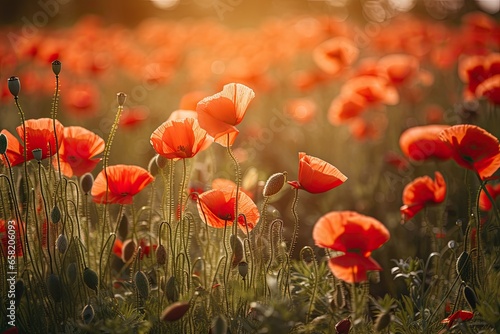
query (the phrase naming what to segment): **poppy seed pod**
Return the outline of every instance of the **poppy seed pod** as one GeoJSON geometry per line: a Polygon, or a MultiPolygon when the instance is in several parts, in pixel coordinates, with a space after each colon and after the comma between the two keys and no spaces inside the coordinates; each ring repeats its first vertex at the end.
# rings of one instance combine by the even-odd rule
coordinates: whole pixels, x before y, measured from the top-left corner
{"type": "Polygon", "coordinates": [[[266,182],[263,191],[263,195],[264,197],[268,197],[274,195],[279,192],[282,188],[286,181],[286,178],[287,172],[282,172],[284,173],[276,173],[270,176],[266,182]]]}
{"type": "Polygon", "coordinates": [[[335,325],[335,329],[337,334],[348,334],[349,331],[351,327],[351,322],[350,318],[346,318],[340,321],[335,325]]]}
{"type": "Polygon", "coordinates": [[[1,133],[3,134],[0,134],[0,154],[2,154],[2,155],[6,153],[8,145],[8,140],[5,134],[1,133]]]}
{"type": "Polygon", "coordinates": [[[51,221],[55,224],[59,223],[61,219],[61,213],[57,205],[55,205],[51,212],[51,221]]]}
{"type": "Polygon", "coordinates": [[[91,190],[93,185],[94,179],[92,174],[90,173],[86,173],[81,177],[80,184],[82,189],[85,194],[88,194],[91,190]]]}
{"type": "Polygon", "coordinates": [[[190,306],[189,302],[175,302],[166,308],[162,313],[160,318],[162,321],[171,322],[178,320],[184,316],[187,312],[188,311],[190,306]]]}
{"type": "Polygon", "coordinates": [[[83,276],[83,280],[86,286],[91,289],[97,292],[98,282],[98,277],[95,271],[94,271],[88,267],[84,269],[83,276]]]}
{"type": "Polygon", "coordinates": [[[61,62],[58,60],[54,60],[52,63],[52,70],[55,75],[58,76],[61,70],[61,62]]]}
{"type": "Polygon", "coordinates": [[[43,158],[43,154],[42,149],[38,148],[32,150],[33,156],[39,163],[43,158]]]}
{"type": "Polygon", "coordinates": [[[123,106],[126,100],[127,96],[125,93],[121,92],[117,93],[117,98],[118,104],[119,106],[123,106]]]}
{"type": "Polygon", "coordinates": [[[8,88],[10,92],[13,96],[17,98],[19,94],[20,90],[20,81],[18,77],[13,76],[8,79],[8,88]]]}

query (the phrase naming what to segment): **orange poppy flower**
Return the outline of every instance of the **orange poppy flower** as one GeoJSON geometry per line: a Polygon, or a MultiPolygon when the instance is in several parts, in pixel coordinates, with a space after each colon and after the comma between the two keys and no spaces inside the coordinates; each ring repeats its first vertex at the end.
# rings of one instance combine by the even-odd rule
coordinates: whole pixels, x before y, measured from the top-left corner
{"type": "Polygon", "coordinates": [[[476,91],[476,97],[486,97],[491,103],[496,105],[500,105],[500,73],[494,76],[487,79],[477,86],[476,91]]]}
{"type": "Polygon", "coordinates": [[[298,98],[294,99],[291,99],[287,101],[284,108],[287,115],[288,115],[298,123],[301,124],[306,124],[313,120],[317,112],[317,106],[313,99],[307,98],[298,98]]]}
{"type": "MultiPolygon", "coordinates": [[[[486,194],[482,189],[479,198],[479,206],[482,211],[487,211],[491,210],[493,205],[492,203],[486,194]]],[[[493,185],[487,184],[486,187],[487,190],[494,200],[500,195],[500,184],[497,184],[493,185]]]]}
{"type": "Polygon", "coordinates": [[[98,110],[99,102],[99,94],[97,89],[94,85],[89,83],[79,84],[73,86],[69,89],[68,93],[62,95],[62,101],[65,106],[64,110],[66,110],[74,116],[83,117],[93,117],[98,110]]]}
{"type": "Polygon", "coordinates": [[[461,310],[459,310],[441,321],[441,323],[446,324],[448,328],[451,328],[455,322],[459,320],[462,321],[467,321],[472,319],[474,315],[474,313],[469,311],[461,310]]]}
{"type": "Polygon", "coordinates": [[[206,148],[210,145],[211,141],[205,130],[200,127],[197,120],[192,118],[187,118],[183,120],[175,120],[167,121],[160,125],[152,134],[150,138],[150,141],[155,151],[160,155],[168,159],[179,159],[192,158],[200,151],[206,148]]]}
{"type": "Polygon", "coordinates": [[[380,222],[374,218],[370,217],[351,211],[329,212],[318,220],[313,229],[313,238],[317,246],[345,253],[329,260],[329,268],[336,277],[350,283],[367,281],[367,271],[378,271],[382,270],[379,264],[370,256],[372,251],[378,248],[390,239],[390,234],[386,227],[380,222]]]}
{"type": "Polygon", "coordinates": [[[378,62],[379,68],[384,70],[388,77],[391,83],[395,85],[401,85],[415,77],[419,71],[419,63],[418,59],[414,56],[405,54],[393,54],[382,57],[378,62]]]}
{"type": "Polygon", "coordinates": [[[439,137],[452,148],[452,158],[461,166],[468,169],[476,171],[483,180],[489,177],[499,169],[500,165],[500,146],[497,138],[485,130],[477,126],[468,124],[462,124],[453,126],[442,131],[439,137]]]}
{"type": "Polygon", "coordinates": [[[349,79],[341,88],[341,94],[349,96],[351,94],[355,94],[362,97],[368,105],[375,105],[379,104],[392,105],[399,103],[399,95],[396,89],[384,78],[380,76],[360,76],[349,79]]]}
{"type": "Polygon", "coordinates": [[[353,41],[345,37],[336,37],[319,44],[313,51],[313,59],[320,69],[331,75],[336,75],[348,67],[357,60],[359,52],[353,41]]]}
{"type": "Polygon", "coordinates": [[[409,128],[402,133],[399,140],[399,143],[401,150],[405,156],[416,161],[421,161],[433,158],[444,160],[451,158],[452,152],[449,146],[440,139],[439,134],[445,129],[451,127],[447,125],[426,125],[424,126],[418,126],[409,128]]]}
{"type": "Polygon", "coordinates": [[[106,177],[104,171],[101,171],[96,178],[93,184],[91,192],[94,202],[104,204],[108,204],[112,203],[117,204],[131,204],[133,201],[133,197],[146,187],[150,183],[154,180],[154,177],[145,169],[138,166],[130,165],[117,165],[107,167],[106,171],[108,179],[108,186],[106,189],[106,177]]]}
{"type": "Polygon", "coordinates": [[[299,152],[299,177],[298,181],[287,181],[291,186],[297,189],[303,189],[311,193],[320,193],[328,191],[340,185],[346,181],[347,177],[343,174],[335,167],[328,163],[318,158],[307,155],[303,152],[299,152]]]}
{"type": "MultiPolygon", "coordinates": [[[[236,188],[236,183],[231,180],[222,178],[216,178],[212,181],[211,185],[211,189],[220,189],[228,187],[236,188]]],[[[240,187],[239,190],[246,194],[249,197],[253,200],[254,196],[252,192],[248,191],[242,187],[240,187]]]]}
{"type": "Polygon", "coordinates": [[[332,101],[328,110],[328,118],[329,122],[333,125],[339,125],[357,117],[361,114],[366,110],[367,104],[365,100],[360,96],[354,94],[346,95],[341,95],[336,98],[332,101]]]}
{"type": "MultiPolygon", "coordinates": [[[[215,228],[223,228],[226,226],[232,226],[235,213],[236,187],[229,186],[224,188],[210,190],[203,193],[198,196],[198,202],[197,206],[201,219],[208,225],[215,228]]],[[[238,224],[240,228],[245,234],[253,229],[256,225],[260,217],[259,211],[256,205],[249,196],[247,196],[244,192],[240,191],[238,195],[238,224]]]]}
{"type": "Polygon", "coordinates": [[[236,137],[239,132],[235,126],[239,124],[243,119],[249,104],[255,95],[252,89],[244,85],[235,83],[231,83],[224,86],[222,91],[211,96],[205,98],[197,104],[198,119],[201,127],[207,131],[209,135],[213,137],[215,141],[223,146],[232,145],[236,137]],[[229,140],[227,137],[229,134],[229,140]]]}
{"type": "Polygon", "coordinates": [[[183,109],[179,109],[172,112],[167,120],[167,121],[171,121],[173,120],[177,121],[182,120],[188,118],[198,119],[198,114],[196,111],[192,110],[183,109]]]}
{"type": "MultiPolygon", "coordinates": [[[[41,118],[39,119],[30,119],[25,121],[26,132],[27,136],[27,161],[34,159],[33,152],[34,149],[42,149],[42,159],[52,156],[57,152],[55,141],[53,121],[51,118],[41,118]]],[[[10,162],[11,166],[15,166],[24,162],[24,149],[20,142],[7,130],[2,130],[2,133],[6,135],[8,142],[6,154],[10,162]]],[[[61,145],[63,134],[63,125],[57,120],[55,120],[55,124],[58,141],[58,145],[61,145]]],[[[22,142],[25,142],[23,129],[22,125],[15,128],[22,142]]],[[[5,162],[3,156],[0,158],[5,162]]]]}
{"type": "Polygon", "coordinates": [[[405,221],[410,219],[413,217],[428,204],[437,204],[443,202],[445,198],[447,187],[444,178],[440,172],[436,171],[434,181],[428,176],[419,177],[414,180],[405,186],[402,197],[403,205],[400,209],[405,221]]]}
{"type": "MultiPolygon", "coordinates": [[[[61,170],[62,174],[68,177],[72,177],[73,175],[80,176],[93,170],[102,158],[95,158],[96,156],[104,151],[105,144],[103,139],[96,134],[82,127],[76,126],[64,127],[64,136],[60,147],[59,154],[61,170]]],[[[55,160],[53,163],[55,167],[57,167],[57,163],[55,160]]]]}
{"type": "Polygon", "coordinates": [[[179,103],[179,109],[186,110],[196,110],[197,104],[200,101],[207,96],[206,92],[195,90],[197,91],[192,91],[187,93],[183,95],[179,103]]]}
{"type": "Polygon", "coordinates": [[[133,128],[143,122],[147,119],[149,115],[149,111],[147,107],[141,106],[136,106],[138,107],[124,109],[120,118],[119,125],[123,128],[133,128]]]}

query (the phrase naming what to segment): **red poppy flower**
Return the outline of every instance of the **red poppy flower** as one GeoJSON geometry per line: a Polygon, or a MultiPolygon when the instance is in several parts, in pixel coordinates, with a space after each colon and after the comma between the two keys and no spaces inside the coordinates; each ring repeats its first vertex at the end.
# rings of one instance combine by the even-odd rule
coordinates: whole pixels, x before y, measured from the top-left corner
{"type": "Polygon", "coordinates": [[[400,210],[403,215],[405,220],[411,219],[414,216],[428,204],[437,204],[444,201],[447,189],[445,181],[441,173],[436,171],[434,181],[428,176],[418,177],[410,183],[405,186],[402,197],[403,205],[400,210]]]}
{"type": "MultiPolygon", "coordinates": [[[[26,132],[27,136],[27,161],[34,159],[33,152],[34,149],[42,149],[42,159],[52,156],[56,153],[56,149],[53,120],[50,118],[41,118],[39,119],[30,119],[25,121],[26,132]]],[[[24,162],[24,151],[23,147],[17,139],[8,130],[2,130],[2,133],[6,135],[8,142],[7,152],[6,153],[11,165],[15,166],[24,162]]],[[[58,141],[58,145],[61,145],[63,134],[63,125],[57,120],[55,120],[55,124],[58,141]]],[[[22,125],[15,128],[22,142],[25,142],[23,129],[22,125]]],[[[2,161],[4,159],[2,155],[2,161]]]]}
{"type": "Polygon", "coordinates": [[[313,238],[317,246],[345,253],[329,260],[329,268],[336,277],[350,283],[367,281],[367,271],[379,271],[383,269],[380,266],[374,259],[370,257],[372,251],[378,248],[390,239],[390,234],[386,227],[380,222],[374,218],[350,211],[342,211],[338,212],[331,212],[321,217],[316,223],[313,230],[313,238]]]}
{"type": "Polygon", "coordinates": [[[355,94],[362,97],[366,102],[367,105],[375,105],[379,104],[392,105],[396,105],[399,101],[399,95],[396,89],[384,78],[380,76],[360,76],[349,79],[342,87],[341,92],[342,95],[350,96],[350,94],[355,94]]]}
{"type": "Polygon", "coordinates": [[[8,253],[9,245],[13,245],[9,241],[12,235],[15,239],[15,251],[14,255],[17,257],[23,256],[23,254],[21,230],[18,223],[13,221],[6,222],[6,221],[0,218],[0,242],[3,249],[3,255],[11,255],[8,253]],[[12,234],[11,228],[15,232],[12,234]]]}
{"type": "Polygon", "coordinates": [[[66,108],[63,110],[66,110],[75,116],[92,117],[94,116],[98,109],[99,103],[99,94],[97,88],[93,85],[89,83],[84,84],[79,84],[75,85],[69,89],[68,93],[62,95],[62,101],[66,108]]]}
{"type": "MultiPolygon", "coordinates": [[[[76,126],[64,127],[64,137],[62,141],[59,153],[61,171],[65,176],[70,177],[74,175],[79,176],[92,171],[96,166],[100,162],[101,158],[95,158],[96,156],[104,151],[105,144],[103,139],[96,134],[82,127],[76,126]]],[[[56,168],[57,166],[57,162],[52,162],[56,168]]]]}
{"type": "Polygon", "coordinates": [[[131,204],[134,196],[140,192],[145,187],[154,180],[154,177],[145,169],[138,166],[130,165],[116,165],[107,167],[106,169],[108,180],[108,186],[106,189],[106,177],[104,171],[101,171],[95,179],[91,192],[94,202],[104,204],[114,203],[117,204],[131,204]]]}
{"type": "Polygon", "coordinates": [[[378,62],[378,67],[383,70],[387,75],[390,81],[394,85],[400,85],[411,80],[416,77],[419,71],[419,63],[418,59],[414,56],[406,54],[391,54],[381,58],[378,62]]]}
{"type": "Polygon", "coordinates": [[[357,117],[361,114],[366,110],[367,106],[365,99],[360,96],[353,94],[348,95],[340,95],[332,101],[328,110],[328,118],[329,122],[333,125],[339,125],[353,119],[357,117]]]}
{"type": "Polygon", "coordinates": [[[399,141],[400,148],[405,156],[416,161],[421,161],[433,158],[444,160],[451,158],[452,152],[449,146],[440,139],[439,134],[445,129],[449,128],[451,126],[443,125],[427,125],[423,126],[418,126],[407,129],[401,135],[399,141]]]}
{"type": "Polygon", "coordinates": [[[468,169],[476,171],[483,180],[495,173],[500,166],[500,146],[497,138],[478,126],[467,124],[453,126],[442,131],[439,137],[452,148],[452,158],[461,166],[468,169]]]}
{"type": "Polygon", "coordinates": [[[455,322],[459,320],[462,321],[467,321],[472,319],[474,315],[473,312],[461,310],[459,310],[441,321],[441,323],[446,324],[448,328],[451,328],[455,322]]]}
{"type": "MultiPolygon", "coordinates": [[[[230,188],[236,188],[236,183],[231,180],[222,178],[216,178],[212,181],[211,185],[211,189],[221,189],[229,187],[230,188]]],[[[249,191],[248,191],[242,187],[240,187],[239,190],[246,194],[246,195],[252,199],[253,199],[253,193],[249,191]]]]}
{"type": "MultiPolygon", "coordinates": [[[[493,205],[492,203],[486,194],[482,189],[479,198],[479,206],[482,211],[487,211],[491,210],[493,205]]],[[[498,184],[492,185],[488,184],[487,183],[486,188],[488,192],[494,200],[500,195],[500,184],[498,184]]]]}
{"type": "Polygon", "coordinates": [[[207,131],[209,135],[213,137],[215,141],[223,146],[232,145],[236,137],[239,132],[235,126],[239,124],[243,119],[249,104],[255,95],[252,89],[244,85],[235,83],[231,83],[224,86],[222,91],[211,96],[205,98],[197,104],[198,119],[201,127],[207,131]],[[227,137],[229,134],[229,140],[227,137]]]}
{"type": "Polygon", "coordinates": [[[354,42],[347,38],[343,37],[336,37],[319,44],[313,51],[313,58],[318,67],[330,75],[336,75],[356,61],[359,51],[354,42]]]}
{"type": "Polygon", "coordinates": [[[303,189],[311,193],[320,193],[328,191],[340,185],[346,181],[347,177],[343,174],[335,167],[328,163],[318,158],[307,155],[303,152],[299,152],[299,177],[298,181],[286,181],[293,187],[299,189],[303,189]]]}
{"type": "Polygon", "coordinates": [[[500,74],[494,76],[487,79],[477,86],[476,93],[476,97],[486,97],[491,103],[496,105],[500,105],[500,74]]]}
{"type": "Polygon", "coordinates": [[[176,121],[166,121],[155,130],[150,137],[150,141],[155,151],[160,155],[168,159],[179,159],[192,158],[200,151],[206,148],[210,145],[211,141],[205,130],[200,127],[197,120],[192,118],[185,118],[187,119],[176,121]]]}
{"type": "MultiPolygon", "coordinates": [[[[226,187],[221,189],[213,189],[199,195],[197,204],[200,217],[207,225],[216,228],[223,228],[226,226],[232,226],[235,213],[236,187],[226,187]]],[[[256,225],[260,217],[259,211],[256,205],[249,196],[247,196],[244,192],[240,191],[238,195],[238,224],[240,228],[245,234],[253,229],[256,225]]]]}
{"type": "Polygon", "coordinates": [[[192,110],[179,109],[172,112],[167,120],[168,121],[179,121],[188,118],[198,119],[198,114],[196,111],[192,110]]]}

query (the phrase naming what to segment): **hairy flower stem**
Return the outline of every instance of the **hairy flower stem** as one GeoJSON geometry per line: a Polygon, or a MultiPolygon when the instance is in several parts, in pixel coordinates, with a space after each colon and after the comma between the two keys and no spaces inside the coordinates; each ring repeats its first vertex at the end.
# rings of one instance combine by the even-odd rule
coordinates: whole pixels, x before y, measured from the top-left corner
{"type": "Polygon", "coordinates": [[[241,172],[239,164],[237,160],[232,151],[230,143],[230,137],[228,133],[227,138],[227,150],[228,154],[232,160],[234,165],[235,173],[236,189],[235,196],[234,223],[232,229],[232,234],[237,235],[238,220],[239,218],[238,212],[239,206],[238,208],[240,186],[241,180],[241,172]]]}
{"type": "MultiPolygon", "coordinates": [[[[59,76],[57,73],[55,76],[56,83],[54,95],[52,102],[51,115],[53,127],[55,142],[55,152],[58,169],[59,176],[59,180],[56,183],[55,187],[57,190],[58,183],[62,179],[62,175],[59,156],[59,147],[58,138],[56,130],[56,125],[55,121],[56,121],[58,107],[59,91],[59,76]]],[[[56,192],[55,191],[54,196],[55,197],[56,196],[56,192]]]]}
{"type": "Polygon", "coordinates": [[[304,256],[303,252],[307,251],[309,252],[312,258],[313,267],[314,283],[312,295],[311,294],[308,310],[306,317],[306,324],[309,323],[310,316],[311,316],[314,305],[314,304],[316,297],[318,284],[319,280],[318,273],[318,268],[313,249],[311,247],[307,246],[303,248],[302,248],[300,252],[300,259],[305,263],[304,256]]]}
{"type": "Polygon", "coordinates": [[[289,258],[291,258],[293,254],[293,250],[295,245],[298,234],[299,217],[296,209],[298,201],[298,190],[300,189],[294,188],[294,198],[292,204],[292,213],[294,217],[294,227],[290,246],[289,255],[288,253],[289,258]]]}
{"type": "Polygon", "coordinates": [[[40,183],[40,191],[42,199],[44,206],[45,218],[47,222],[47,234],[46,238],[48,255],[49,259],[50,273],[53,273],[53,266],[50,248],[51,248],[50,237],[50,235],[51,231],[47,205],[44,194],[43,188],[43,184],[41,170],[41,163],[39,160],[38,165],[38,171],[40,183]]]}

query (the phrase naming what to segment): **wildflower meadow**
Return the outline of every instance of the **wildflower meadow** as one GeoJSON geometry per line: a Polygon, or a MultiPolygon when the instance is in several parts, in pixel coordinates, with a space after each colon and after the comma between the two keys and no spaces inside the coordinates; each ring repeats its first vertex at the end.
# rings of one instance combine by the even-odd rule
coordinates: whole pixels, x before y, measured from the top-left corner
{"type": "Polygon", "coordinates": [[[108,22],[105,14],[86,14],[51,25],[49,20],[64,17],[77,5],[69,1],[38,1],[39,10],[21,17],[20,24],[2,24],[0,46],[0,330],[4,333],[354,333],[500,333],[500,142],[500,8],[482,7],[466,9],[463,1],[358,1],[309,1],[273,2],[275,7],[290,9],[278,15],[262,15],[245,0],[143,1],[142,7],[156,5],[171,13],[166,17],[152,15],[133,22],[108,22]],[[174,15],[188,9],[211,12],[207,17],[174,15]],[[260,16],[251,25],[242,18],[260,16]],[[348,15],[358,9],[363,15],[348,15]]]}

